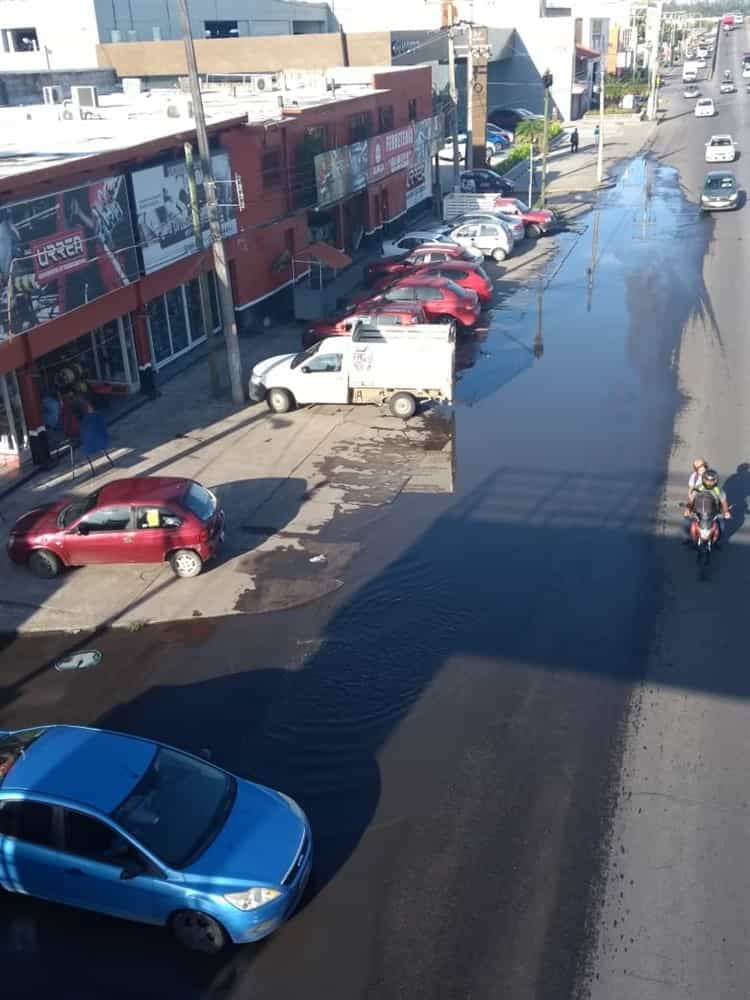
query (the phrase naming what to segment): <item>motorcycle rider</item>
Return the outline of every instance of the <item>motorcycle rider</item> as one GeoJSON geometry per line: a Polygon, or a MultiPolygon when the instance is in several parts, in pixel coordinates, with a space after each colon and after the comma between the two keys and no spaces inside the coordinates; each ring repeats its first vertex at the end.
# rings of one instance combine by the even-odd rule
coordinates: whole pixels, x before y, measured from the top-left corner
{"type": "MultiPolygon", "coordinates": [[[[720,511],[724,520],[729,519],[731,516],[725,491],[719,486],[717,473],[711,469],[706,469],[702,474],[700,482],[690,495],[687,506],[684,511],[684,517],[689,518],[697,505],[703,506],[705,500],[710,499],[714,515],[720,511]]],[[[720,519],[717,523],[719,528],[720,538],[723,534],[723,526],[720,519]]]]}

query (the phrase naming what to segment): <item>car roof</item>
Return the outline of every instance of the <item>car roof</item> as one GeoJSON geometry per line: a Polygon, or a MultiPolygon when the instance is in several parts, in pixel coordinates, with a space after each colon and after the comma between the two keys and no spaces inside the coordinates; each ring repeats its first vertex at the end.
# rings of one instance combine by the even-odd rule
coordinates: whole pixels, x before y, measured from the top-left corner
{"type": "Polygon", "coordinates": [[[422,311],[422,307],[420,303],[408,301],[400,302],[393,302],[387,300],[383,302],[373,302],[373,310],[359,308],[356,313],[367,314],[372,311],[396,314],[406,313],[411,314],[415,314],[422,311]]]}
{"type": "Polygon", "coordinates": [[[98,495],[97,506],[101,506],[116,503],[154,503],[182,497],[192,480],[180,477],[134,477],[116,480],[106,484],[101,488],[98,495]]]}
{"type": "Polygon", "coordinates": [[[158,747],[153,742],[134,737],[86,727],[55,725],[43,729],[42,733],[13,764],[4,780],[0,784],[2,791],[33,793],[79,804],[108,814],[121,803],[139,781],[151,762],[158,747]]]}
{"type": "Polygon", "coordinates": [[[395,284],[400,285],[408,284],[411,285],[420,285],[444,288],[447,280],[449,280],[441,277],[413,274],[397,280],[395,284]]]}
{"type": "Polygon", "coordinates": [[[732,136],[729,134],[715,134],[711,136],[709,141],[711,142],[715,140],[732,140],[732,136]]]}
{"type": "Polygon", "coordinates": [[[708,183],[711,180],[726,178],[731,178],[736,184],[736,178],[733,172],[725,170],[719,170],[717,171],[712,171],[707,174],[704,181],[704,185],[708,183]]]}

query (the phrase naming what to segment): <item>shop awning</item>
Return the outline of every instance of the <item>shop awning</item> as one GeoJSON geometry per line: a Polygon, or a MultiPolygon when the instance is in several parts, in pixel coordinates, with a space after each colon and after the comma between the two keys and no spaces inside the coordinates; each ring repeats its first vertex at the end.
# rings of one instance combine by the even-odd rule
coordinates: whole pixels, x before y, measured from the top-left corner
{"type": "Polygon", "coordinates": [[[575,49],[577,58],[596,59],[600,59],[602,55],[600,51],[591,49],[581,45],[576,44],[575,49]]]}
{"type": "Polygon", "coordinates": [[[320,242],[317,242],[310,245],[296,255],[295,259],[299,262],[306,262],[317,261],[337,270],[343,269],[352,263],[352,259],[342,251],[328,244],[320,242]]]}

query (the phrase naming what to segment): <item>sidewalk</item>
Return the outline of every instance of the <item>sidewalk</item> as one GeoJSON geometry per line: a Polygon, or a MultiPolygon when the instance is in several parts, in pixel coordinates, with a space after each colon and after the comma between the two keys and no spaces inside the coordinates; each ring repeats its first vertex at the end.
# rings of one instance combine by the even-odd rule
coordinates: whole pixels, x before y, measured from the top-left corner
{"type": "MultiPolygon", "coordinates": [[[[547,204],[570,219],[586,209],[592,200],[592,195],[599,187],[597,176],[597,142],[593,132],[599,119],[585,119],[566,124],[566,131],[574,125],[578,128],[580,140],[579,152],[571,154],[568,142],[549,153],[547,170],[547,204]]],[[[612,182],[609,176],[618,163],[638,155],[654,138],[657,123],[615,116],[605,117],[604,134],[604,187],[610,186],[612,182]]],[[[525,199],[528,194],[529,170],[525,161],[512,169],[506,174],[514,183],[518,196],[525,199]]],[[[541,176],[541,163],[536,159],[534,197],[538,198],[541,176]]]]}
{"type": "MultiPolygon", "coordinates": [[[[87,567],[66,571],[53,581],[38,580],[28,570],[0,557],[0,631],[88,630],[105,625],[136,627],[142,623],[282,609],[310,601],[342,586],[341,573],[360,548],[345,525],[348,514],[365,520],[405,490],[442,491],[450,488],[452,431],[436,410],[404,424],[373,407],[314,406],[280,416],[271,414],[263,404],[233,408],[228,391],[220,401],[209,398],[207,366],[203,359],[161,385],[161,396],[128,412],[112,426],[114,470],[102,459],[96,460],[94,478],[82,464],[74,482],[67,463],[33,477],[4,498],[0,515],[3,538],[20,513],[67,494],[85,495],[112,479],[135,475],[177,475],[195,478],[216,491],[227,514],[227,539],[219,558],[194,580],[178,580],[167,565],[124,565],[87,567]],[[322,555],[326,558],[311,564],[310,558],[322,555]]],[[[258,359],[300,349],[300,326],[272,327],[259,336],[241,339],[244,378],[258,359]]]]}

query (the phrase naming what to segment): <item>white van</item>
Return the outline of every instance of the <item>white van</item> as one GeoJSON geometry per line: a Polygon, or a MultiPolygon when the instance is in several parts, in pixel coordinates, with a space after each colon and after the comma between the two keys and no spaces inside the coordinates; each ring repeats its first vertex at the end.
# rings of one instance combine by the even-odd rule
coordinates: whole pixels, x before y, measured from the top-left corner
{"type": "Polygon", "coordinates": [[[455,364],[455,324],[420,324],[404,327],[367,328],[359,324],[351,337],[330,337],[297,354],[276,356],[256,364],[252,371],[249,384],[249,397],[255,401],[265,400],[272,412],[285,413],[299,404],[344,403],[388,403],[392,414],[403,419],[413,416],[421,399],[452,402],[455,364]]]}

